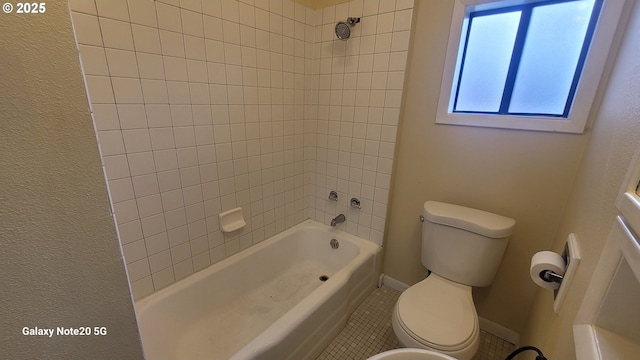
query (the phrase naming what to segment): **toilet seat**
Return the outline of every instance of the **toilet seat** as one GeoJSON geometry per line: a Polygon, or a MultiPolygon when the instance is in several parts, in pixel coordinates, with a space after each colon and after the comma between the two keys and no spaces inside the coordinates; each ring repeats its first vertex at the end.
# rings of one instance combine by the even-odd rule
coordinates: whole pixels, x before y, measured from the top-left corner
{"type": "Polygon", "coordinates": [[[413,286],[403,292],[397,302],[394,314],[398,324],[408,336],[425,347],[446,353],[462,351],[471,346],[478,340],[479,327],[477,315],[471,293],[471,287],[450,281],[432,273],[428,278],[413,286]]]}

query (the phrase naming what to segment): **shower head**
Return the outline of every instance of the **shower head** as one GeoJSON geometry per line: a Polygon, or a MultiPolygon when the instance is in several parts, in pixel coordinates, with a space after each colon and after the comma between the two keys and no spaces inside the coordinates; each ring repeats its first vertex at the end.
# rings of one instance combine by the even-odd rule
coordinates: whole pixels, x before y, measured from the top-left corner
{"type": "Polygon", "coordinates": [[[336,36],[341,40],[346,40],[350,37],[351,33],[351,27],[355,26],[355,24],[359,23],[361,19],[357,18],[350,17],[345,21],[341,21],[336,24],[335,29],[336,36]]]}

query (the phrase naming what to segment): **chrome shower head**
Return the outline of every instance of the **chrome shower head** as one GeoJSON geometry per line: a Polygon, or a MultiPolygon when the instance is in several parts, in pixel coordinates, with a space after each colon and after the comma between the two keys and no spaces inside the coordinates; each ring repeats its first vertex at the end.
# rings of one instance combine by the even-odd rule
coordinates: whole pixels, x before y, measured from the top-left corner
{"type": "Polygon", "coordinates": [[[351,27],[355,26],[355,24],[360,22],[361,18],[354,18],[350,17],[345,21],[341,21],[336,24],[335,29],[336,36],[341,40],[346,40],[350,37],[351,33],[351,27]]]}

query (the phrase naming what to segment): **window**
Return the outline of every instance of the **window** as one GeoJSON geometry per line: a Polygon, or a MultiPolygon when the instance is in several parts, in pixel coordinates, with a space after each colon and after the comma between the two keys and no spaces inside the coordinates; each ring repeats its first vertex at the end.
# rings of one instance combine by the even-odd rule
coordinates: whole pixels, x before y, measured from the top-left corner
{"type": "Polygon", "coordinates": [[[581,133],[584,129],[625,0],[573,0],[497,1],[457,0],[452,25],[449,45],[436,123],[581,133]]]}

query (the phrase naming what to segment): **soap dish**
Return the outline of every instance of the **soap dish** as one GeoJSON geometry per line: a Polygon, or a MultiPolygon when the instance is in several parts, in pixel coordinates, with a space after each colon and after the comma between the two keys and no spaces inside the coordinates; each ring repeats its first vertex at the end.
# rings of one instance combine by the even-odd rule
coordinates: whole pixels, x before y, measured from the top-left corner
{"type": "Polygon", "coordinates": [[[237,208],[233,209],[223,212],[219,214],[219,220],[220,230],[226,233],[235,231],[242,228],[246,225],[242,212],[242,207],[237,208]]]}

